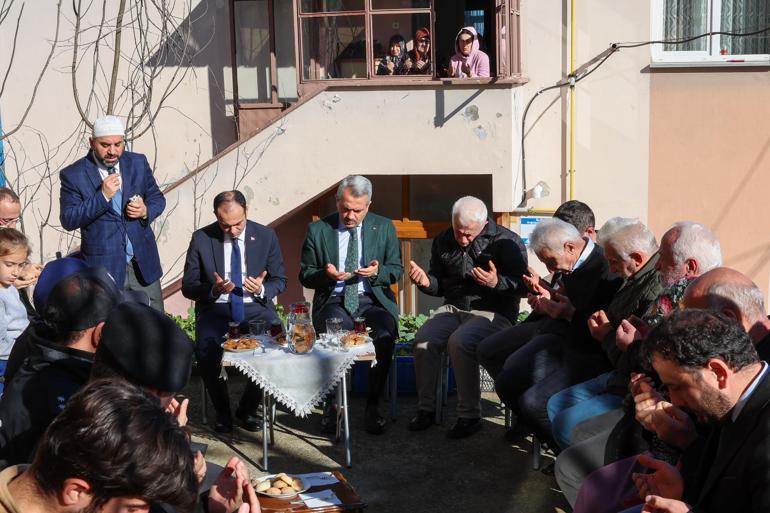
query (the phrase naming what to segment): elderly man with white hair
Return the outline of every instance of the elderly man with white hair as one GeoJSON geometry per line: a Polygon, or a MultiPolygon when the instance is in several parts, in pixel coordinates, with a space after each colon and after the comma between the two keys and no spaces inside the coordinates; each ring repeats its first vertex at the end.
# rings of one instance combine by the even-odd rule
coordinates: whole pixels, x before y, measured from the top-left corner
{"type": "Polygon", "coordinates": [[[94,122],[89,154],[60,171],[60,222],[67,231],[80,229],[81,242],[80,255],[91,266],[105,266],[121,289],[145,291],[155,309],[164,311],[160,280],[162,273],[158,251],[151,224],[164,210],[166,201],[156,182],[146,157],[141,154],[125,151],[125,129],[119,117],[109,115],[98,119],[94,122]]]}
{"type": "Polygon", "coordinates": [[[529,297],[533,312],[523,323],[486,339],[479,345],[479,360],[496,380],[496,391],[504,403],[516,413],[518,423],[527,425],[542,441],[551,442],[551,425],[547,414],[546,403],[553,394],[572,385],[594,377],[609,369],[609,364],[599,345],[591,339],[586,322],[592,313],[606,307],[620,283],[618,278],[610,272],[602,249],[589,238],[584,236],[571,224],[556,218],[539,222],[530,239],[530,248],[556,278],[552,283],[552,288],[529,276],[523,278],[532,291],[529,297]]]}
{"type": "MultiPolygon", "coordinates": [[[[641,361],[642,340],[650,329],[661,322],[664,318],[680,308],[686,288],[699,276],[721,265],[722,260],[719,240],[709,228],[697,222],[685,221],[675,223],[662,237],[656,266],[663,290],[640,319],[633,316],[621,321],[615,333],[615,342],[618,348],[625,353],[623,358],[627,363],[624,373],[645,371],[641,361]]],[[[633,402],[629,402],[630,408],[617,408],[590,418],[576,425],[571,434],[572,445],[560,454],[555,464],[555,477],[566,497],[572,504],[576,500],[579,487],[585,477],[603,465],[649,449],[648,443],[639,435],[641,428],[634,420],[633,402]]],[[[625,392],[618,386],[617,393],[625,392]]]]}
{"type": "Polygon", "coordinates": [[[427,272],[411,260],[409,277],[426,294],[444,297],[444,303],[418,331],[414,340],[416,373],[418,393],[418,412],[408,425],[411,431],[425,430],[434,423],[436,383],[444,351],[448,351],[452,361],[458,390],[457,421],[447,433],[448,438],[463,438],[471,435],[481,428],[481,410],[479,364],[475,356],[477,344],[487,336],[511,325],[516,322],[520,299],[527,293],[522,278],[527,268],[526,250],[519,236],[488,218],[487,209],[482,201],[474,197],[466,196],[456,201],[452,209],[452,226],[439,234],[433,241],[430,268],[427,272]]]}
{"type": "Polygon", "coordinates": [[[632,316],[642,317],[661,292],[662,288],[656,267],[659,259],[657,242],[653,233],[637,219],[627,218],[612,218],[600,229],[598,239],[603,248],[611,271],[624,278],[623,284],[613,298],[606,310],[597,310],[587,321],[592,338],[601,344],[614,369],[595,378],[572,386],[553,395],[548,401],[548,413],[555,441],[563,449],[570,445],[572,430],[579,422],[621,406],[628,387],[631,364],[627,359],[630,355],[617,346],[615,338],[617,328],[623,320],[632,316]]]}

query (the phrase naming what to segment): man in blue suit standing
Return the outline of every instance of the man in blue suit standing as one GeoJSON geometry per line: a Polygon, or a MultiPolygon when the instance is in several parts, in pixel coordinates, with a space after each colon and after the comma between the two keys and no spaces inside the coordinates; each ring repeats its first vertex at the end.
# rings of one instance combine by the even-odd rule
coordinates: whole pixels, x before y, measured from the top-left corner
{"type": "Polygon", "coordinates": [[[164,311],[160,280],[162,273],[159,256],[151,224],[165,209],[166,201],[155,180],[146,157],[140,154],[125,151],[125,128],[116,116],[106,116],[95,120],[89,154],[60,171],[60,221],[65,230],[81,229],[81,257],[91,266],[105,266],[120,288],[146,292],[154,309],[164,311]]]}
{"type": "MultiPolygon", "coordinates": [[[[232,421],[227,382],[221,378],[222,338],[228,330],[228,322],[240,322],[242,331],[248,330],[248,320],[265,320],[268,326],[278,317],[272,300],[286,288],[287,281],[278,240],[273,229],[248,220],[246,199],[241,192],[234,190],[220,193],[214,198],[214,211],[217,221],[194,232],[186,257],[182,287],[184,297],[195,301],[196,323],[196,355],[200,370],[216,412],[215,431],[222,433],[232,432],[232,421]]],[[[255,384],[249,380],[235,414],[243,423],[243,427],[251,432],[259,429],[256,411],[260,401],[260,394],[255,384]]]]}

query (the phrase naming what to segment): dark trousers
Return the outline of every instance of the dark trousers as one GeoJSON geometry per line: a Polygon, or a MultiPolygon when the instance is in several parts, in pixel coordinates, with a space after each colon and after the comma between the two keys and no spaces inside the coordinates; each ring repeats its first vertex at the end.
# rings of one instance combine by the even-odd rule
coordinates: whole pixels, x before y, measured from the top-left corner
{"type": "Polygon", "coordinates": [[[559,335],[549,334],[541,334],[535,336],[527,343],[508,357],[495,383],[496,391],[503,402],[516,414],[518,419],[532,429],[533,433],[555,450],[559,449],[553,439],[551,423],[547,411],[547,403],[551,396],[568,387],[595,377],[608,369],[609,365],[603,355],[587,355],[564,350],[569,342],[559,335]]]}
{"type": "MultiPolygon", "coordinates": [[[[231,411],[227,381],[221,378],[222,369],[221,365],[223,352],[221,345],[228,330],[228,324],[231,320],[230,305],[226,303],[215,303],[197,311],[196,328],[196,355],[199,369],[215,409],[218,420],[227,421],[231,418],[231,411]]],[[[255,320],[264,320],[268,325],[278,317],[273,309],[260,303],[245,303],[245,310],[246,318],[241,325],[241,332],[248,332],[248,321],[255,320]]],[[[238,409],[247,413],[256,411],[261,402],[261,396],[258,387],[249,379],[239,403],[238,409]]]]}
{"type": "Polygon", "coordinates": [[[360,295],[359,300],[359,306],[354,315],[350,315],[342,304],[343,298],[339,296],[332,297],[322,309],[314,315],[313,322],[316,333],[326,333],[326,319],[337,317],[343,319],[343,329],[352,330],[354,326],[353,317],[364,317],[367,327],[371,328],[371,335],[375,348],[377,365],[369,369],[369,385],[367,399],[367,404],[377,404],[386,382],[392,359],[396,339],[398,334],[396,319],[370,295],[360,295]]]}
{"type": "Polygon", "coordinates": [[[150,306],[163,313],[164,311],[164,306],[161,287],[159,279],[152,283],[147,283],[144,279],[138,265],[133,258],[126,266],[126,277],[124,290],[131,291],[136,291],[140,293],[146,294],[149,301],[150,306]]]}
{"type": "Polygon", "coordinates": [[[542,323],[535,321],[522,323],[501,330],[483,339],[478,345],[476,353],[479,364],[483,366],[494,380],[502,373],[504,365],[508,358],[511,355],[530,341],[537,333],[542,323]]]}

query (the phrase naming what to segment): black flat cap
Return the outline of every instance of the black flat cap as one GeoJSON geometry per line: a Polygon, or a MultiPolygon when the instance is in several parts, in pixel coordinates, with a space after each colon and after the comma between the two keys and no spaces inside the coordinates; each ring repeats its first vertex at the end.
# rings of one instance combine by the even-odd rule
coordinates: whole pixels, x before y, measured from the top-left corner
{"type": "Polygon", "coordinates": [[[193,342],[176,324],[171,318],[147,305],[133,302],[124,302],[115,307],[105,323],[97,352],[106,351],[119,368],[115,369],[137,385],[154,388],[161,391],[175,393],[183,389],[189,381],[192,366],[193,342]]]}
{"type": "Polygon", "coordinates": [[[43,314],[44,320],[60,332],[70,332],[83,330],[92,327],[105,320],[120,300],[120,292],[106,269],[102,267],[82,269],[58,281],[50,291],[43,314]]]}

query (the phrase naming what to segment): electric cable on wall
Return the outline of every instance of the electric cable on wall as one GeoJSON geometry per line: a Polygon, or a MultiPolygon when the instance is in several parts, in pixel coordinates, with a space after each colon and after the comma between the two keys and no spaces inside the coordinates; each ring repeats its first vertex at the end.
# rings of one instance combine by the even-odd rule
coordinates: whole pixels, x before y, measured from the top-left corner
{"type": "Polygon", "coordinates": [[[718,31],[712,31],[685,38],[665,40],[655,40],[639,42],[629,42],[613,43],[604,51],[582,65],[563,79],[553,85],[542,88],[535,93],[527,103],[522,116],[521,135],[521,156],[522,200],[519,207],[525,207],[527,189],[525,147],[525,138],[526,120],[528,112],[535,99],[547,91],[567,87],[573,87],[579,82],[589,76],[605,63],[612,55],[621,49],[635,48],[657,44],[667,44],[678,45],[688,43],[706,37],[717,35],[735,37],[749,37],[770,32],[770,26],[751,32],[741,33],[718,31]]]}

